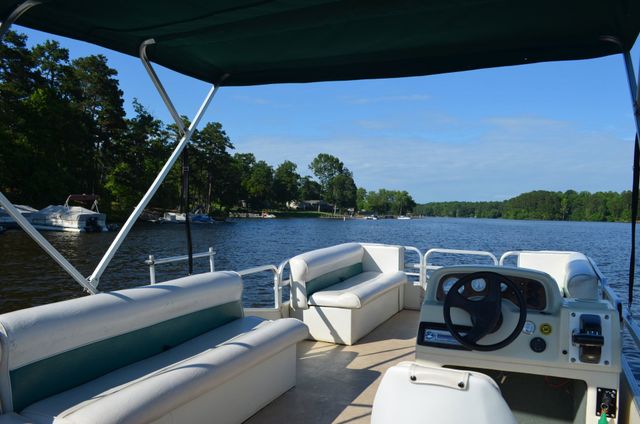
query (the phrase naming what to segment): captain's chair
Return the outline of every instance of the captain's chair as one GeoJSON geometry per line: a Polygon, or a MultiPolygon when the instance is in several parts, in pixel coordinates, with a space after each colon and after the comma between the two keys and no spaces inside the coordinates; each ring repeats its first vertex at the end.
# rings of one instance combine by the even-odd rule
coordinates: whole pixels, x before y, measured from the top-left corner
{"type": "Polygon", "coordinates": [[[526,268],[545,272],[555,279],[564,297],[587,299],[599,299],[599,278],[591,262],[584,254],[577,252],[555,251],[524,251],[522,252],[517,252],[517,266],[520,268],[526,268]]]}

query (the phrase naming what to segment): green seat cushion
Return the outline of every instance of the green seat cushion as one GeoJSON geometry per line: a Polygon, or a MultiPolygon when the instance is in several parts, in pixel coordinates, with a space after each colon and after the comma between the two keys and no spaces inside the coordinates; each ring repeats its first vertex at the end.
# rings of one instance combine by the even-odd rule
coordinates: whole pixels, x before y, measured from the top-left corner
{"type": "Polygon", "coordinates": [[[316,278],[306,282],[307,299],[315,293],[340,282],[359,274],[363,272],[363,266],[361,262],[355,264],[334,270],[316,278]]]}

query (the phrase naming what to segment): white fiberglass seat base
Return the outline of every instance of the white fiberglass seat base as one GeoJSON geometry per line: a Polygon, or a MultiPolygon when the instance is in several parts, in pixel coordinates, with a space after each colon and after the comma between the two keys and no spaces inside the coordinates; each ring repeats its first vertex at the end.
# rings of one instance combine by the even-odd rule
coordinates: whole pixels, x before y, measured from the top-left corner
{"type": "Polygon", "coordinates": [[[389,369],[386,373],[377,391],[372,413],[371,424],[391,424],[395,423],[412,424],[424,423],[453,424],[465,423],[484,424],[516,424],[516,420],[501,394],[498,385],[489,377],[480,373],[425,366],[410,362],[403,362],[389,369]]]}

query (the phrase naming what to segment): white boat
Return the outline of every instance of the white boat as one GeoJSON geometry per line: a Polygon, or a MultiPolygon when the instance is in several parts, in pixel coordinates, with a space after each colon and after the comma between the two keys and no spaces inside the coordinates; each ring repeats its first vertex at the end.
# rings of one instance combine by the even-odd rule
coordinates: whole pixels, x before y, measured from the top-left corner
{"type": "Polygon", "coordinates": [[[31,215],[31,221],[34,227],[41,230],[54,231],[77,232],[107,232],[106,218],[105,214],[90,210],[79,206],[50,205],[31,215]]]}
{"type": "Polygon", "coordinates": [[[160,221],[160,222],[165,223],[185,223],[186,221],[186,214],[184,213],[172,212],[165,212],[163,216],[160,221]]]}
{"type": "Polygon", "coordinates": [[[396,218],[399,220],[410,220],[411,218],[411,217],[403,215],[401,215],[396,218]]]}
{"type": "MultiPolygon", "coordinates": [[[[140,58],[180,129],[184,125],[152,67],[148,54],[158,63],[214,84],[176,148],[91,275],[86,278],[25,220],[1,192],[0,202],[16,221],[90,295],[0,315],[0,421],[7,423],[144,423],[151,422],[282,423],[370,422],[374,424],[407,423],[564,423],[607,424],[640,422],[640,389],[621,345],[625,333],[632,353],[640,348],[640,328],[592,259],[578,252],[539,251],[493,252],[441,249],[424,252],[412,246],[351,242],[306,252],[280,262],[237,271],[215,271],[116,292],[99,292],[100,279],[135,222],[175,164],[220,85],[248,85],[412,76],[548,61],[586,59],[623,53],[635,111],[639,96],[630,53],[640,30],[640,4],[629,0],[546,2],[403,2],[314,2],[313,7],[299,2],[247,3],[228,7],[217,2],[200,2],[191,8],[175,2],[23,2],[0,0],[3,17],[0,36],[19,18],[25,26],[96,43],[140,58]],[[269,308],[243,308],[244,277],[261,272],[273,273],[274,305],[269,308]],[[461,262],[447,267],[433,261],[434,253],[455,255],[461,262]],[[418,261],[406,263],[410,254],[418,261]]],[[[640,134],[640,115],[635,115],[636,128],[640,134]]]]}
{"type": "MultiPolygon", "coordinates": [[[[18,228],[18,225],[14,219],[6,212],[4,208],[0,207],[0,226],[2,226],[6,229],[14,228],[18,228]]],[[[19,212],[25,219],[30,220],[33,213],[37,212],[37,210],[29,206],[25,205],[14,205],[19,212]]]]}
{"type": "MultiPolygon", "coordinates": [[[[165,212],[163,216],[159,222],[164,223],[171,223],[184,224],[186,221],[186,213],[170,212],[165,212]]],[[[190,222],[197,224],[210,224],[215,222],[211,217],[205,214],[198,213],[196,214],[190,214],[189,217],[190,222]]]]}

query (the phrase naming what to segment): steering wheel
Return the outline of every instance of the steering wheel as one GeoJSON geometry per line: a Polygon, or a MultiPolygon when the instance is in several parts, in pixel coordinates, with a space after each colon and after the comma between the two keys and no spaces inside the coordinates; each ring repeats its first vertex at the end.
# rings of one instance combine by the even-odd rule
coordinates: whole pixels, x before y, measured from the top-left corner
{"type": "Polygon", "coordinates": [[[512,280],[505,276],[494,272],[485,271],[471,273],[460,278],[449,290],[444,300],[443,313],[445,324],[451,335],[462,345],[472,350],[483,351],[494,351],[502,348],[514,341],[522,330],[526,320],[527,312],[526,300],[521,290],[512,280]],[[479,345],[477,341],[498,329],[502,324],[502,314],[501,309],[502,303],[501,284],[504,284],[515,293],[515,300],[519,313],[519,320],[513,331],[502,341],[488,345],[479,345]],[[470,315],[472,327],[463,337],[451,321],[451,308],[460,308],[470,315]],[[477,279],[483,279],[486,283],[486,293],[483,298],[476,300],[459,292],[460,288],[464,287],[477,279]]]}

